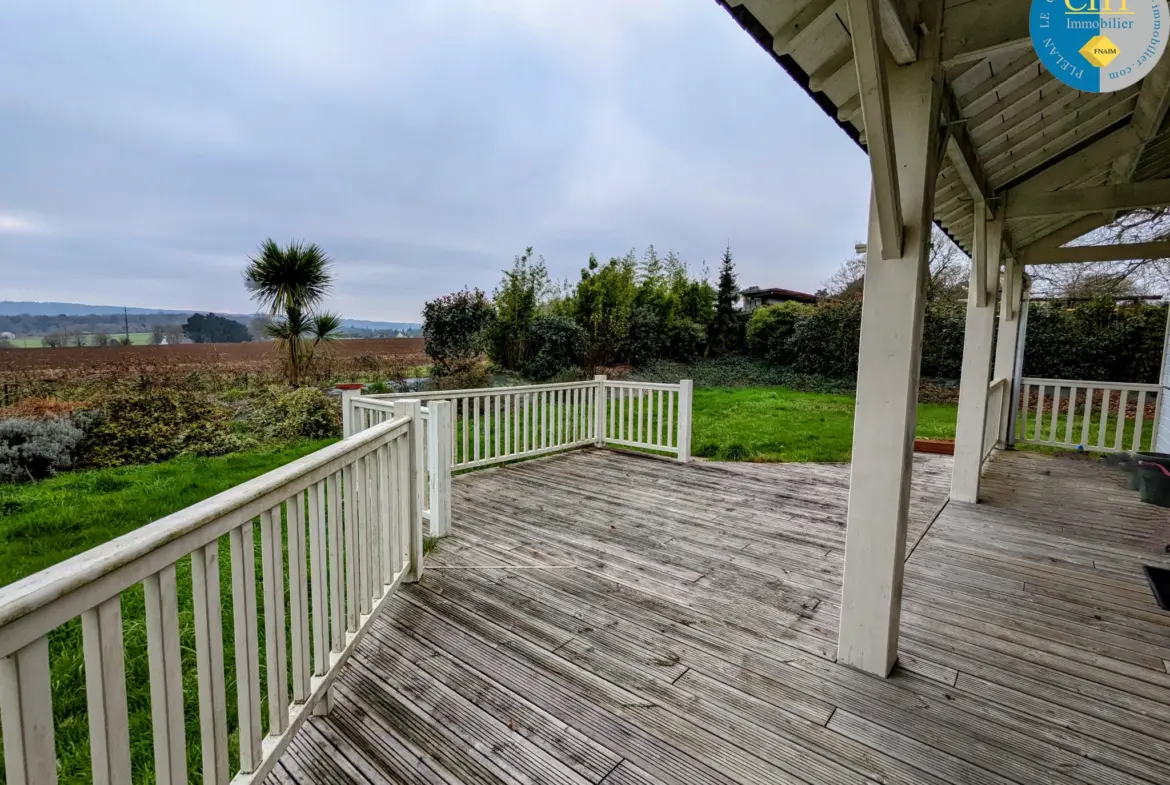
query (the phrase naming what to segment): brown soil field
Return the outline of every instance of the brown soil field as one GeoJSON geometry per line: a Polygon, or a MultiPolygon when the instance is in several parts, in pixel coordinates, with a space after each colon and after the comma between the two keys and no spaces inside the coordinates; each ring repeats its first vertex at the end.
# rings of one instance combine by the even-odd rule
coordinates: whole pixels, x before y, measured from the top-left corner
{"type": "MultiPolygon", "coordinates": [[[[0,375],[33,371],[69,371],[116,366],[140,368],[154,366],[193,366],[211,368],[215,366],[240,366],[275,362],[277,357],[275,345],[270,342],[221,344],[187,344],[159,346],[40,348],[0,350],[0,375]]],[[[424,354],[425,343],[422,338],[395,338],[391,339],[359,339],[338,341],[329,346],[329,353],[339,361],[366,357],[376,359],[424,354]]]]}

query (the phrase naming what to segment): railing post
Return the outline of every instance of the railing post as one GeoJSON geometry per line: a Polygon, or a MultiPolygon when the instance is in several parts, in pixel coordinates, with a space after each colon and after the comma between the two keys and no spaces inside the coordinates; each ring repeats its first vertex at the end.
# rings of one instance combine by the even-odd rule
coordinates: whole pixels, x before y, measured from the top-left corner
{"type": "Polygon", "coordinates": [[[353,416],[353,406],[352,402],[355,397],[359,395],[364,385],[358,383],[356,384],[337,384],[336,388],[341,391],[342,422],[343,430],[343,438],[347,438],[354,434],[354,427],[355,419],[353,416]]]}
{"type": "Polygon", "coordinates": [[[411,421],[408,429],[407,444],[408,463],[406,492],[408,501],[407,508],[408,551],[410,564],[404,580],[409,583],[416,582],[421,579],[423,571],[423,524],[422,520],[423,498],[423,455],[421,403],[415,399],[395,401],[395,417],[409,417],[411,421]]]}
{"type": "Polygon", "coordinates": [[[595,446],[601,448],[605,446],[606,438],[605,428],[607,419],[607,393],[606,386],[607,376],[603,374],[594,375],[594,380],[597,385],[595,413],[595,422],[596,435],[595,446]]]}
{"type": "Polygon", "coordinates": [[[452,435],[452,405],[450,401],[435,400],[428,403],[430,418],[428,434],[428,470],[430,478],[430,518],[431,536],[444,537],[450,533],[451,523],[451,481],[452,461],[451,457],[452,435]]]}
{"type": "Polygon", "coordinates": [[[680,381],[678,423],[678,460],[682,463],[690,462],[692,422],[693,380],[685,379],[680,381]]]}

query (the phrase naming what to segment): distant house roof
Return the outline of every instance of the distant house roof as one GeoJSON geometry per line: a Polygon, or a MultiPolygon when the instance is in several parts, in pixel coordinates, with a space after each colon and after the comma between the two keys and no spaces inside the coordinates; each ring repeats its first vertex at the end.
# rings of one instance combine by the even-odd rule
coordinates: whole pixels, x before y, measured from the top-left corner
{"type": "Polygon", "coordinates": [[[801,302],[812,303],[816,303],[818,299],[816,295],[798,291],[781,288],[762,288],[753,286],[743,290],[739,294],[745,297],[754,297],[784,299],[801,302]]]}

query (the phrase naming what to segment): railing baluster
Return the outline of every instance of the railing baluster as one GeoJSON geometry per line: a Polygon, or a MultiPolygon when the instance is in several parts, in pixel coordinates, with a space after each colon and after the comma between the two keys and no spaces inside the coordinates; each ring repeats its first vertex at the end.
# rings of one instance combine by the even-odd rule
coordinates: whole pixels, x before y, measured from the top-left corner
{"type": "Polygon", "coordinates": [[[186,751],[176,575],[175,565],[171,564],[143,580],[144,585],[155,768],[156,781],[162,785],[183,785],[187,782],[186,751]]]}
{"type": "Polygon", "coordinates": [[[342,553],[343,547],[343,527],[341,515],[342,476],[339,470],[328,477],[328,518],[330,606],[332,652],[342,652],[345,643],[344,608],[344,577],[342,553]]]}
{"type": "Polygon", "coordinates": [[[674,414],[674,405],[676,394],[674,391],[669,391],[667,395],[667,421],[666,426],[668,447],[673,447],[677,446],[677,441],[675,433],[674,414]]]}
{"type": "Polygon", "coordinates": [[[252,521],[228,532],[231,557],[234,636],[241,771],[247,773],[253,772],[262,760],[262,740],[257,613],[255,590],[255,545],[252,521]]]}
{"type": "Polygon", "coordinates": [[[494,448],[493,457],[497,458],[501,456],[501,441],[502,419],[501,411],[503,399],[503,395],[493,395],[492,398],[494,409],[494,416],[491,422],[494,448]]]}
{"type": "Polygon", "coordinates": [[[1065,433],[1063,443],[1069,446],[1073,446],[1073,433],[1076,408],[1077,390],[1077,386],[1070,386],[1066,414],[1065,433]]]}
{"type": "Polygon", "coordinates": [[[328,668],[329,632],[326,580],[327,572],[326,559],[327,553],[325,537],[325,485],[323,480],[309,487],[309,532],[312,617],[313,647],[313,674],[319,676],[324,675],[328,668]]]}
{"type": "Polygon", "coordinates": [[[1140,451],[1144,448],[1142,433],[1147,393],[1145,390],[1138,391],[1137,406],[1135,413],[1135,424],[1132,442],[1132,451],[1140,451]]]}
{"type": "Polygon", "coordinates": [[[462,440],[463,450],[458,463],[462,464],[470,461],[469,444],[471,424],[469,405],[469,398],[465,395],[462,400],[462,409],[463,413],[462,426],[462,440]]]}
{"type": "MultiPolygon", "coordinates": [[[[83,640],[93,783],[97,785],[118,785],[131,781],[131,766],[120,594],[82,613],[83,640]]],[[[0,702],[8,698],[0,689],[0,702]]]]}
{"type": "MultiPolygon", "coordinates": [[[[402,561],[400,540],[397,535],[399,525],[400,509],[398,502],[399,451],[396,444],[399,439],[385,446],[386,476],[386,501],[387,529],[385,538],[389,578],[387,582],[393,582],[401,568],[402,561]]],[[[431,525],[433,534],[438,518],[439,494],[432,492],[431,525]]],[[[442,438],[442,434],[436,431],[434,441],[442,438]]],[[[432,427],[438,424],[432,421],[432,427]]],[[[432,491],[436,490],[432,485],[432,491]]]]}
{"type": "Polygon", "coordinates": [[[1104,451],[1112,392],[1109,388],[1102,388],[1102,400],[1101,413],[1099,421],[1098,440],[1098,448],[1104,451]]]}
{"type": "Polygon", "coordinates": [[[370,612],[370,579],[368,514],[368,477],[365,457],[360,457],[353,463],[353,470],[355,491],[354,500],[354,526],[356,542],[357,596],[359,616],[364,616],[370,612]]]}
{"type": "Polygon", "coordinates": [[[504,399],[504,421],[503,425],[504,435],[504,455],[511,455],[515,453],[514,431],[515,429],[515,412],[516,394],[508,394],[504,399]]]}
{"type": "Polygon", "coordinates": [[[265,651],[267,682],[267,696],[269,711],[269,734],[276,735],[284,731],[288,722],[288,702],[283,559],[281,510],[280,505],[261,514],[262,581],[264,598],[265,651]]]}
{"type": "Polygon", "coordinates": [[[1112,449],[1115,451],[1123,450],[1124,429],[1126,421],[1126,413],[1129,391],[1124,389],[1118,389],[1118,413],[1112,449]]]}
{"type": "Polygon", "coordinates": [[[1017,427],[1018,429],[1017,438],[1020,441],[1028,441],[1028,435],[1027,428],[1030,409],[1031,384],[1023,384],[1022,400],[1019,402],[1020,410],[1017,427]]]}
{"type": "Polygon", "coordinates": [[[1057,432],[1059,412],[1060,385],[1053,385],[1053,389],[1052,406],[1050,416],[1049,441],[1053,443],[1057,443],[1057,432]]]}
{"type": "Polygon", "coordinates": [[[410,556],[410,545],[408,539],[408,522],[410,510],[408,490],[409,486],[409,444],[407,439],[400,437],[392,443],[396,453],[396,493],[395,502],[397,513],[397,521],[394,535],[398,557],[394,564],[398,574],[408,568],[410,556]]]}
{"type": "Polygon", "coordinates": [[[645,392],[642,388],[638,388],[636,392],[638,404],[637,409],[637,435],[635,440],[639,443],[644,443],[649,441],[643,426],[643,414],[645,406],[645,392]]]}
{"type": "Polygon", "coordinates": [[[369,610],[373,609],[374,599],[379,594],[378,585],[380,578],[380,548],[377,536],[377,513],[376,504],[378,492],[376,482],[376,453],[370,453],[362,458],[364,484],[361,492],[363,501],[363,531],[366,537],[365,545],[366,569],[365,577],[366,581],[364,590],[369,603],[369,610]]]}
{"type": "Polygon", "coordinates": [[[655,442],[655,446],[662,446],[663,442],[663,407],[662,405],[663,391],[659,389],[656,393],[656,418],[657,432],[655,442]]]}
{"type": "Polygon", "coordinates": [[[228,783],[228,768],[225,680],[224,672],[218,541],[214,541],[191,554],[193,598],[194,611],[203,781],[207,783],[228,783]]]}
{"type": "Polygon", "coordinates": [[[618,398],[618,404],[617,431],[616,440],[624,440],[626,437],[626,416],[625,412],[626,406],[626,390],[622,387],[618,387],[613,390],[618,398]]]}
{"type": "Polygon", "coordinates": [[[478,461],[481,457],[480,443],[481,421],[481,398],[476,395],[473,399],[474,414],[473,415],[474,420],[473,443],[473,460],[478,461]]]}
{"type": "Polygon", "coordinates": [[[306,538],[304,523],[305,511],[304,492],[297,492],[286,504],[289,571],[289,608],[291,627],[292,694],[294,703],[303,703],[308,696],[311,671],[310,654],[305,550],[306,538]]]}
{"type": "Polygon", "coordinates": [[[1089,386],[1086,390],[1081,429],[1080,444],[1087,447],[1089,444],[1089,438],[1093,406],[1094,388],[1089,386]]]}
{"type": "MultiPolygon", "coordinates": [[[[393,529],[393,512],[391,504],[393,498],[391,457],[389,443],[379,448],[378,506],[379,540],[381,552],[382,569],[381,573],[382,579],[379,587],[379,597],[384,593],[384,587],[393,582],[394,570],[391,533],[393,529]]],[[[429,494],[434,486],[426,475],[426,448],[430,445],[424,445],[424,464],[419,468],[423,476],[424,494],[429,494]]],[[[435,495],[430,495],[431,525],[434,529],[439,501],[435,495]]],[[[436,423],[432,420],[429,425],[433,429],[436,423]]]]}
{"type": "Polygon", "coordinates": [[[6,779],[9,785],[56,785],[57,777],[48,640],[47,635],[0,659],[0,719],[3,735],[6,779]]]}

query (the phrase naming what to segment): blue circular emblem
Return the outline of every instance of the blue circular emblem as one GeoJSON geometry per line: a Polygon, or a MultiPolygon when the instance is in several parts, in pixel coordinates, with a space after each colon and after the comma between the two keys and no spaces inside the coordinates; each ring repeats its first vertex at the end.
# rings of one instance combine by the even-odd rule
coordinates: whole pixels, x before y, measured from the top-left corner
{"type": "Polygon", "coordinates": [[[1167,0],[1032,0],[1030,15],[1030,31],[1033,45],[1044,67],[1062,82],[1085,92],[1113,92],[1134,84],[1148,74],[1161,57],[1166,47],[1167,27],[1170,23],[1167,0]]]}

